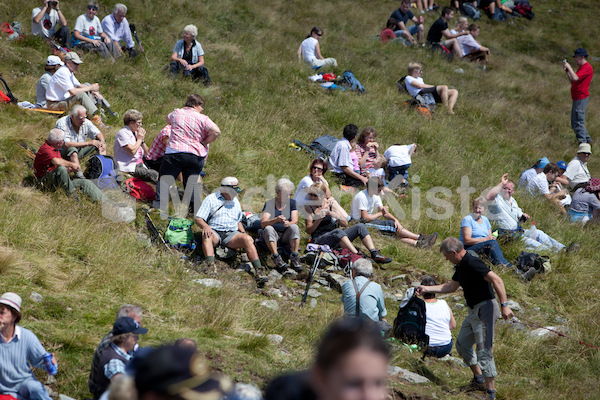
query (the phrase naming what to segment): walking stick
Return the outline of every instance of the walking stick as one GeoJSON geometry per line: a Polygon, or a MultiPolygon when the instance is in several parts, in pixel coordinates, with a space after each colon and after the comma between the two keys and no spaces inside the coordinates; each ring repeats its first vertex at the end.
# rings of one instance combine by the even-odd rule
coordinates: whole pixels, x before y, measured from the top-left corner
{"type": "Polygon", "coordinates": [[[144,55],[145,58],[148,63],[149,67],[152,68],[148,58],[142,45],[137,35],[136,29],[134,24],[129,24],[131,32],[135,39],[141,51],[144,55]]]}
{"type": "Polygon", "coordinates": [[[303,297],[301,301],[302,306],[306,301],[311,284],[317,271],[324,253],[327,252],[332,252],[329,246],[325,245],[319,245],[309,244],[307,250],[311,251],[318,250],[318,254],[314,262],[308,279],[306,288],[303,297]]]}

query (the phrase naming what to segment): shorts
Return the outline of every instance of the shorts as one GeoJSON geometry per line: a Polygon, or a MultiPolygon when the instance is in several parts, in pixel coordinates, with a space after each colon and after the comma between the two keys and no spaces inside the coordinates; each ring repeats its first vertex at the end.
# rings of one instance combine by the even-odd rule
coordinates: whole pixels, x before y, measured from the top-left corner
{"type": "Polygon", "coordinates": [[[426,88],[422,89],[419,93],[420,94],[432,94],[433,97],[436,103],[442,103],[442,100],[437,91],[437,86],[433,86],[435,87],[426,88]]]}
{"type": "Polygon", "coordinates": [[[237,231],[217,231],[213,229],[213,230],[219,237],[219,244],[226,246],[233,238],[236,235],[241,232],[237,231]]]}

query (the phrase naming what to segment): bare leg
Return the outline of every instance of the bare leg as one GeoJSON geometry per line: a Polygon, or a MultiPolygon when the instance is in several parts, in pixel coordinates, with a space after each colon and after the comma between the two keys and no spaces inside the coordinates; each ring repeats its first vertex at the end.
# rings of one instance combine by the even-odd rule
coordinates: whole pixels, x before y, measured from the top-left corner
{"type": "Polygon", "coordinates": [[[294,239],[290,241],[290,245],[292,252],[298,252],[299,248],[300,239],[294,239]]]}
{"type": "Polygon", "coordinates": [[[419,43],[423,43],[424,41],[424,25],[422,24],[420,24],[418,28],[417,38],[419,43]]]}
{"type": "Polygon", "coordinates": [[[209,239],[203,238],[202,241],[202,247],[205,258],[206,257],[214,256],[214,247],[218,244],[219,238],[216,232],[213,231],[213,233],[209,239]]]}
{"type": "Polygon", "coordinates": [[[268,241],[270,242],[266,242],[268,248],[272,255],[277,253],[277,244],[276,242],[268,241]]]}
{"type": "Polygon", "coordinates": [[[247,255],[250,262],[257,260],[258,256],[256,248],[255,249],[253,238],[247,234],[238,233],[228,242],[226,246],[233,249],[243,248],[247,255]]]}
{"type": "Polygon", "coordinates": [[[359,252],[358,251],[354,246],[347,236],[344,236],[340,241],[340,246],[349,250],[353,253],[355,254],[359,252]]]}
{"type": "Polygon", "coordinates": [[[448,92],[448,107],[450,114],[454,114],[453,109],[458,97],[459,92],[455,89],[449,89],[448,92]]]}
{"type": "Polygon", "coordinates": [[[374,244],[370,235],[367,235],[362,239],[362,243],[366,246],[369,251],[373,250],[375,248],[374,244]]]}

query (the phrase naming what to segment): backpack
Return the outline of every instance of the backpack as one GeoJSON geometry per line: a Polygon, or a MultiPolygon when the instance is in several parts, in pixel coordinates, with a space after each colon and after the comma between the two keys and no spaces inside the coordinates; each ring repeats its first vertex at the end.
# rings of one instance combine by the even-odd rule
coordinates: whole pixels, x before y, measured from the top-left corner
{"type": "Polygon", "coordinates": [[[426,316],[426,308],[424,300],[417,297],[413,291],[413,295],[405,306],[400,308],[393,325],[393,333],[394,337],[407,344],[416,344],[423,348],[429,345],[429,336],[425,334],[426,316]]]}
{"type": "Polygon", "coordinates": [[[192,230],[193,223],[186,218],[170,218],[169,223],[164,235],[164,240],[166,244],[172,248],[183,250],[181,249],[190,250],[195,250],[196,244],[192,230]]]}
{"type": "Polygon", "coordinates": [[[522,251],[518,257],[516,265],[519,270],[523,272],[527,272],[531,267],[535,268],[536,272],[541,273],[546,273],[551,272],[551,267],[549,257],[545,256],[540,256],[539,254],[522,251]]]}
{"type": "Polygon", "coordinates": [[[467,3],[463,3],[462,6],[462,13],[468,17],[472,18],[474,21],[479,19],[480,17],[481,19],[481,14],[479,10],[474,6],[471,4],[467,3]]]}
{"type": "Polygon", "coordinates": [[[337,82],[339,86],[340,85],[349,87],[349,90],[356,91],[360,94],[365,94],[365,89],[358,79],[354,75],[349,69],[342,74],[342,79],[337,82]]]}
{"type": "Polygon", "coordinates": [[[85,175],[87,179],[94,180],[99,189],[115,189],[119,188],[116,176],[116,170],[114,161],[112,157],[104,155],[97,154],[90,158],[85,175]]]}
{"type": "Polygon", "coordinates": [[[513,11],[530,20],[534,18],[535,14],[532,12],[532,8],[528,0],[519,0],[515,2],[515,6],[513,10],[513,11]]]}
{"type": "Polygon", "coordinates": [[[5,80],[0,76],[0,80],[3,84],[5,88],[5,92],[0,91],[0,101],[6,102],[9,103],[16,103],[18,102],[17,98],[13,95],[5,80]]]}
{"type": "Polygon", "coordinates": [[[126,188],[130,195],[139,200],[149,202],[155,200],[156,193],[154,189],[148,184],[137,177],[133,177],[126,180],[125,183],[126,188]]]}
{"type": "Polygon", "coordinates": [[[339,140],[339,139],[333,136],[329,135],[323,135],[313,140],[309,146],[314,152],[317,157],[321,157],[325,158],[331,155],[331,153],[334,147],[339,140]]]}

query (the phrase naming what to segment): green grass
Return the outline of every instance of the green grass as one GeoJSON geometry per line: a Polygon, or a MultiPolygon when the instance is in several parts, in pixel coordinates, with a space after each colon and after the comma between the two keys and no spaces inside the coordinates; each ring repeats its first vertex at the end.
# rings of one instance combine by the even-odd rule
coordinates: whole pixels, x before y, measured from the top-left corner
{"type": "MultiPolygon", "coordinates": [[[[470,211],[470,200],[498,182],[505,171],[515,179],[540,156],[570,161],[577,145],[570,124],[569,84],[560,64],[576,47],[585,46],[592,57],[597,51],[599,9],[591,2],[534,1],[535,20],[509,24],[480,19],[482,43],[492,50],[492,58],[485,74],[471,64],[449,63],[423,49],[383,45],[374,40],[398,2],[369,3],[361,0],[309,3],[302,1],[174,1],[163,3],[139,0],[128,3],[128,19],[135,24],[153,69],[140,57],[111,64],[87,54],[77,76],[81,82],[99,82],[102,91],[121,116],[129,107],[141,110],[150,140],[163,128],[168,112],[182,106],[188,94],[199,93],[207,100],[206,112],[223,131],[212,147],[206,167],[206,185],[212,190],[225,175],[236,175],[247,192],[242,200],[244,209],[260,213],[264,199],[273,195],[275,181],[284,175],[297,182],[306,175],[310,157],[286,148],[294,138],[306,143],[323,134],[339,136],[347,123],[376,128],[381,149],[398,142],[419,144],[410,172],[414,188],[399,204],[406,215],[402,223],[413,232],[439,231],[441,238],[457,234],[461,218],[470,211]],[[369,91],[363,97],[349,92],[327,92],[307,80],[312,71],[296,61],[297,46],[315,24],[323,29],[322,54],[338,58],[337,75],[350,68],[369,91]],[[395,84],[411,61],[423,62],[425,83],[446,84],[460,91],[454,117],[439,109],[430,122],[402,106],[407,96],[397,94],[395,84]],[[195,23],[214,85],[208,88],[184,80],[168,81],[162,70],[184,25],[195,23]],[[435,196],[446,205],[433,207],[426,194],[434,186],[450,190],[435,196]],[[457,191],[465,178],[474,191],[466,198],[457,191]],[[452,206],[450,219],[434,218],[452,206]]],[[[314,344],[325,326],[342,312],[337,292],[323,292],[316,308],[297,308],[299,297],[278,299],[281,308],[277,312],[258,306],[265,298],[249,277],[222,269],[223,289],[205,289],[191,281],[199,276],[182,260],[151,247],[137,233],[146,231],[141,219],[129,226],[104,220],[98,206],[56,194],[41,193],[26,184],[31,181],[31,163],[17,144],[23,140],[39,148],[56,119],[7,105],[0,107],[0,289],[19,292],[24,298],[24,326],[31,328],[48,348],[56,352],[60,361],[59,391],[77,398],[87,397],[87,377],[93,349],[112,324],[116,309],[125,302],[144,306],[144,323],[150,330],[140,344],[154,345],[185,336],[195,338],[214,368],[228,373],[235,379],[263,384],[275,373],[310,366],[314,344]],[[246,332],[283,335],[281,347],[246,332]],[[28,300],[32,290],[45,296],[42,304],[28,300]]],[[[524,285],[507,271],[500,271],[510,297],[524,306],[522,317],[540,324],[556,325],[556,317],[568,318],[569,335],[595,345],[600,344],[598,227],[571,225],[548,204],[517,194],[516,199],[544,231],[566,244],[579,240],[583,249],[576,255],[552,255],[553,272],[524,285]]],[[[498,368],[498,397],[511,399],[599,398],[600,355],[596,351],[559,336],[536,343],[521,332],[499,325],[494,349],[498,368]]],[[[429,273],[444,282],[452,277],[452,268],[437,251],[418,251],[378,235],[375,244],[395,260],[376,275],[392,294],[429,273]],[[405,281],[390,278],[407,273],[405,281]]],[[[0,41],[0,70],[18,99],[34,101],[36,84],[49,51],[44,44],[32,37],[18,42],[0,41]]],[[[401,349],[395,353],[393,364],[428,374],[434,383],[421,386],[390,382],[400,392],[452,399],[468,398],[456,389],[470,379],[468,370],[440,363],[418,364],[418,356],[401,349]]],[[[0,5],[1,21],[20,21],[28,32],[31,11],[39,2],[8,0],[0,5]]],[[[596,105],[600,100],[596,86],[592,84],[587,126],[593,137],[600,127],[596,105]]],[[[86,2],[78,1],[61,6],[71,28],[86,2]]],[[[110,120],[112,128],[105,130],[110,150],[120,123],[110,120]]],[[[517,257],[522,247],[513,243],[504,250],[509,260],[517,257]]],[[[600,158],[593,154],[589,162],[590,171],[598,173],[600,158]]],[[[397,313],[398,303],[387,300],[390,319],[397,313]]],[[[100,17],[107,14],[113,4],[101,4],[100,17]]],[[[454,309],[458,322],[463,321],[465,310],[454,309]]],[[[345,194],[340,201],[349,210],[351,198],[345,194]]],[[[303,287],[290,280],[285,287],[303,287]]],[[[426,15],[427,27],[435,17],[426,15]]]]}

